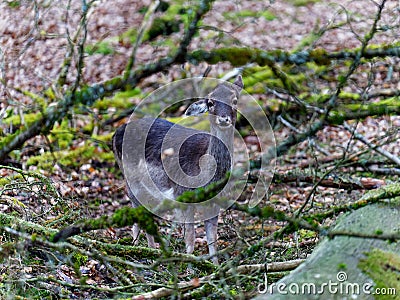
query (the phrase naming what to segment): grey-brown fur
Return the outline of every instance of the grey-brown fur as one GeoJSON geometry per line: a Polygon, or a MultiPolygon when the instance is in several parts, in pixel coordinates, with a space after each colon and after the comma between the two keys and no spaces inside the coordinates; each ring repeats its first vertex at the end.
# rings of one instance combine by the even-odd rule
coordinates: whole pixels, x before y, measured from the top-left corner
{"type": "MultiPolygon", "coordinates": [[[[151,178],[161,192],[172,193],[173,199],[191,188],[171,180],[165,170],[163,164],[165,159],[162,155],[162,144],[167,135],[176,139],[176,143],[172,140],[169,146],[178,154],[179,162],[183,172],[190,178],[200,173],[200,158],[206,154],[211,155],[216,160],[216,169],[211,180],[208,180],[207,184],[221,180],[232,167],[232,159],[234,127],[236,120],[236,104],[243,85],[241,75],[236,80],[234,85],[220,84],[211,92],[207,98],[198,101],[189,106],[185,115],[198,115],[208,111],[210,123],[210,133],[188,128],[175,124],[163,119],[145,118],[133,121],[132,125],[140,131],[141,128],[149,128],[145,141],[145,159],[151,178]],[[179,149],[180,140],[184,141],[179,149]]],[[[216,251],[217,229],[218,216],[205,221],[205,227],[210,255],[215,255],[216,251]]],[[[124,135],[127,129],[128,123],[117,129],[113,137],[113,149],[118,164],[123,172],[122,156],[124,135]]],[[[185,224],[185,237],[186,249],[189,254],[194,251],[194,224],[185,224]]],[[[127,194],[135,206],[141,205],[131,189],[127,184],[127,194]]],[[[137,145],[134,141],[129,141],[131,146],[124,148],[124,151],[135,153],[137,145]]],[[[148,235],[149,246],[154,247],[154,240],[148,235]]],[[[138,227],[134,227],[134,234],[139,235],[138,227]]],[[[218,263],[217,257],[213,257],[213,262],[218,263]]],[[[134,138],[134,134],[129,134],[129,138],[134,138]]]]}

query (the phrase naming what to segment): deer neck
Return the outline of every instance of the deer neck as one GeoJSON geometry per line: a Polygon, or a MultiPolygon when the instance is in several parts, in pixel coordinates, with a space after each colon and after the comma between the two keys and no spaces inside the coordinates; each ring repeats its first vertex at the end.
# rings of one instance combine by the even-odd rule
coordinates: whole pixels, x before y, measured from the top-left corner
{"type": "Polygon", "coordinates": [[[208,150],[208,154],[212,155],[215,159],[217,163],[217,168],[214,177],[211,181],[217,181],[223,178],[225,175],[231,168],[233,157],[233,141],[234,133],[233,126],[224,130],[214,129],[216,128],[211,127],[211,135],[210,142],[208,150]]]}

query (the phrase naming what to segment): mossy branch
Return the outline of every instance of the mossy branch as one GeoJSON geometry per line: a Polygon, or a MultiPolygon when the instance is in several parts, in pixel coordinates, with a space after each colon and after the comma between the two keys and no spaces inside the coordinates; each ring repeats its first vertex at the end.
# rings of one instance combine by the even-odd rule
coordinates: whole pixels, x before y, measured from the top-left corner
{"type": "MultiPolygon", "coordinates": [[[[18,228],[18,232],[25,236],[29,235],[28,240],[32,241],[35,240],[39,242],[46,243],[51,247],[58,249],[81,249],[81,251],[89,246],[94,249],[115,257],[122,257],[131,256],[140,259],[151,259],[156,260],[154,265],[158,265],[162,261],[162,251],[159,249],[155,249],[146,247],[125,245],[101,242],[100,241],[78,236],[71,237],[68,242],[59,242],[55,243],[46,241],[51,240],[59,231],[52,228],[45,227],[39,224],[24,220],[18,217],[3,213],[0,213],[0,232],[8,227],[18,228]]],[[[197,257],[193,255],[184,253],[172,252],[170,256],[164,260],[169,261],[191,262],[198,268],[209,271],[214,269],[215,267],[212,263],[202,258],[197,257]]],[[[143,268],[150,268],[153,266],[143,265],[137,265],[134,267],[143,268]]],[[[125,260],[121,259],[121,263],[125,260]]],[[[130,264],[127,260],[126,264],[130,264]]]]}
{"type": "Polygon", "coordinates": [[[83,220],[74,225],[66,228],[53,235],[50,239],[52,242],[56,242],[64,240],[72,236],[93,230],[104,229],[111,227],[116,227],[120,228],[137,224],[149,234],[153,236],[157,242],[159,242],[162,248],[164,247],[164,243],[159,234],[157,225],[153,219],[153,216],[143,205],[136,208],[128,207],[124,207],[117,210],[110,216],[103,216],[95,219],[83,220]]]}
{"type": "Polygon", "coordinates": [[[282,211],[276,209],[271,206],[266,206],[261,208],[257,206],[252,208],[246,205],[236,203],[230,208],[237,210],[245,212],[252,216],[255,216],[264,219],[273,218],[278,221],[284,221],[289,223],[290,225],[283,233],[293,232],[301,228],[319,232],[322,231],[318,223],[313,220],[305,220],[301,218],[297,218],[289,216],[288,214],[282,211]]]}
{"type": "Polygon", "coordinates": [[[334,207],[327,212],[317,213],[310,215],[305,215],[301,217],[292,217],[283,211],[277,210],[271,206],[266,206],[261,208],[257,206],[252,208],[247,205],[243,205],[236,203],[230,208],[233,209],[245,212],[253,216],[263,219],[273,218],[278,221],[284,221],[290,224],[282,233],[289,233],[302,228],[318,232],[326,235],[326,230],[318,225],[321,222],[325,219],[333,216],[341,212],[345,212],[355,210],[370,204],[372,204],[382,200],[392,199],[400,196],[400,185],[396,183],[384,186],[370,191],[364,194],[357,202],[334,207]]]}
{"type": "Polygon", "coordinates": [[[355,210],[380,201],[391,199],[398,197],[400,197],[400,184],[390,184],[367,192],[359,199],[356,201],[351,203],[347,203],[343,205],[333,206],[328,210],[323,212],[318,212],[313,214],[305,215],[302,218],[306,220],[313,220],[317,222],[321,222],[328,218],[333,217],[341,213],[355,210]]]}
{"type": "MultiPolygon", "coordinates": [[[[319,65],[329,65],[332,61],[339,60],[353,60],[360,56],[360,48],[351,49],[347,49],[337,52],[328,52],[321,48],[309,50],[304,50],[295,52],[291,52],[279,50],[262,50],[257,48],[243,47],[223,47],[211,50],[197,50],[187,54],[187,60],[196,64],[204,61],[210,64],[216,64],[220,62],[228,62],[234,66],[242,66],[251,63],[255,63],[260,66],[270,66],[276,63],[302,65],[309,62],[313,62],[319,65]]],[[[398,44],[393,45],[371,46],[365,48],[362,57],[368,60],[376,58],[393,57],[400,57],[400,48],[398,44]]]]}
{"type": "Polygon", "coordinates": [[[192,190],[184,192],[184,193],[177,197],[176,201],[178,202],[189,203],[200,203],[212,198],[216,196],[222,190],[229,180],[233,180],[230,176],[232,175],[229,171],[225,176],[225,177],[220,180],[216,182],[214,182],[204,187],[202,187],[192,190]]]}
{"type": "Polygon", "coordinates": [[[392,233],[383,233],[379,232],[374,234],[370,234],[358,232],[345,231],[345,230],[341,231],[337,230],[332,230],[334,231],[330,231],[327,235],[329,238],[333,238],[339,236],[356,237],[358,238],[369,239],[386,240],[390,242],[400,241],[400,234],[392,233]]]}
{"type": "Polygon", "coordinates": [[[276,183],[300,182],[305,183],[313,184],[319,181],[319,186],[333,188],[348,190],[350,191],[355,190],[368,190],[375,189],[380,186],[385,184],[385,181],[371,178],[363,179],[365,178],[354,178],[339,176],[335,178],[329,177],[322,178],[323,174],[319,172],[314,173],[310,173],[306,171],[300,170],[284,173],[275,173],[273,180],[276,183]]]}

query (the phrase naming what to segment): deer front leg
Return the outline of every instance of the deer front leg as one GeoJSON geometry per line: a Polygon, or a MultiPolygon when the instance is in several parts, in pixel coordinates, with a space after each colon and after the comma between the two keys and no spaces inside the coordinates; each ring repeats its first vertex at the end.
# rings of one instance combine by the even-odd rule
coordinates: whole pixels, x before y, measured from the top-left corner
{"type": "MultiPolygon", "coordinates": [[[[132,233],[133,241],[134,245],[136,245],[138,241],[138,238],[140,233],[140,229],[138,225],[136,224],[135,223],[132,227],[132,233]]],[[[157,248],[154,238],[154,237],[146,232],[146,236],[149,248],[157,248]]]]}
{"type": "Polygon", "coordinates": [[[217,232],[218,220],[218,216],[212,218],[205,221],[205,227],[207,242],[209,250],[209,255],[212,256],[212,262],[215,264],[219,264],[218,259],[216,255],[217,249],[217,232]]]}
{"type": "Polygon", "coordinates": [[[194,252],[195,236],[194,214],[194,210],[192,206],[189,206],[184,209],[176,209],[175,213],[176,213],[177,218],[182,224],[183,231],[185,244],[186,248],[186,253],[190,254],[194,252]]]}

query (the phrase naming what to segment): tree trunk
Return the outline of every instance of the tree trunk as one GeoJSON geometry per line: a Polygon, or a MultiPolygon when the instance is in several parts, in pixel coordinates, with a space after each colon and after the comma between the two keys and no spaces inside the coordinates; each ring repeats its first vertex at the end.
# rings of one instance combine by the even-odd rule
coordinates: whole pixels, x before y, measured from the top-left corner
{"type": "MultiPolygon", "coordinates": [[[[398,238],[400,231],[400,208],[399,201],[394,201],[387,203],[378,203],[361,208],[347,215],[340,218],[332,231],[333,235],[340,234],[332,239],[325,238],[306,261],[296,269],[276,283],[267,285],[268,289],[259,295],[256,299],[369,299],[375,299],[374,292],[386,295],[385,299],[400,299],[400,242],[398,238]],[[396,242],[383,238],[391,235],[396,238],[396,242]],[[350,233],[347,237],[344,232],[350,233]]],[[[263,292],[265,285],[258,288],[263,292]]]]}

